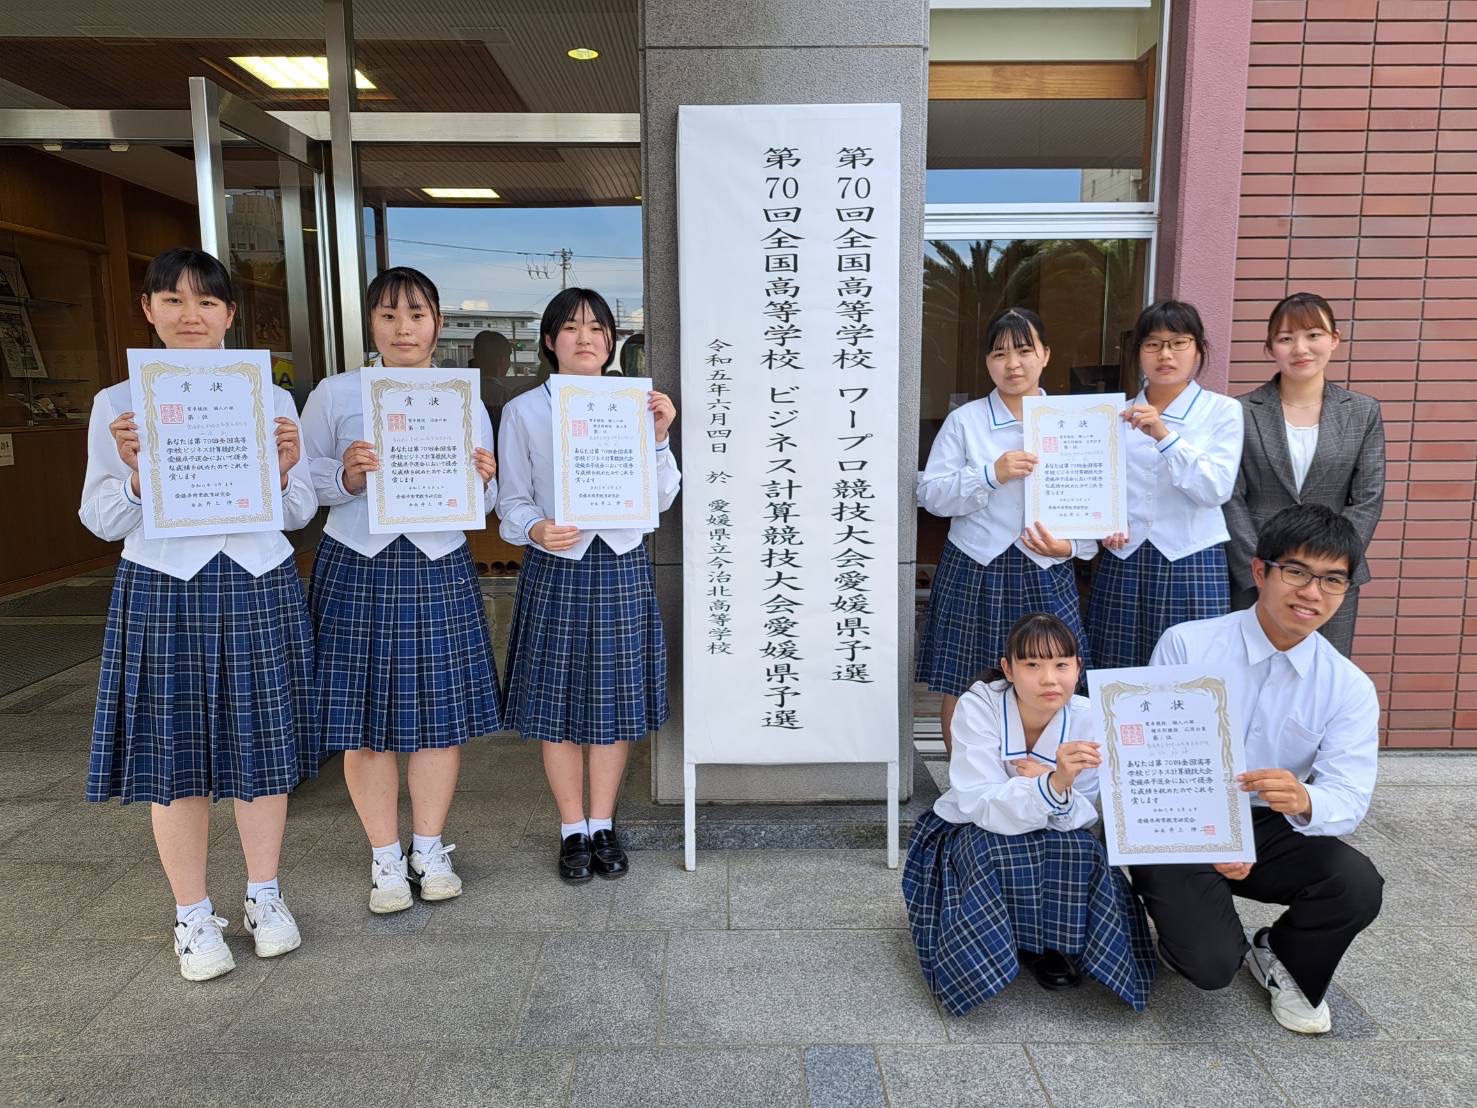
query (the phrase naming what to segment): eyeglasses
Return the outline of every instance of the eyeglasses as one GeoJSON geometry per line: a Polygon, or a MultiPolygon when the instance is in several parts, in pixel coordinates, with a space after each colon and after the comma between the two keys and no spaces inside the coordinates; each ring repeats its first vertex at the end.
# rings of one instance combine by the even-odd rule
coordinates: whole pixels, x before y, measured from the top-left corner
{"type": "Polygon", "coordinates": [[[1147,339],[1142,342],[1139,348],[1141,352],[1151,354],[1158,353],[1166,346],[1173,352],[1183,352],[1195,344],[1194,338],[1190,336],[1179,336],[1169,340],[1147,339]]]}
{"type": "Polygon", "coordinates": [[[1303,588],[1312,581],[1317,581],[1322,592],[1329,595],[1341,595],[1347,592],[1351,584],[1350,578],[1343,574],[1315,574],[1303,567],[1295,565],[1289,565],[1265,560],[1264,565],[1277,569],[1283,582],[1296,588],[1303,588]]]}

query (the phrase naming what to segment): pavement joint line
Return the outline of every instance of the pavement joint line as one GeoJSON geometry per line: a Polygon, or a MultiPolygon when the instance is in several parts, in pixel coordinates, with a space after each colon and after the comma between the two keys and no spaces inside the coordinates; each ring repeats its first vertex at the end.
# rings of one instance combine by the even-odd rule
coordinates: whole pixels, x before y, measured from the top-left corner
{"type": "Polygon", "coordinates": [[[1025,1056],[1032,1073],[1037,1081],[1043,1097],[1049,1108],[1055,1108],[1055,1102],[1040,1071],[1039,1066],[1030,1049],[1030,1043],[1021,1043],[1019,1045],[1025,1056]]]}

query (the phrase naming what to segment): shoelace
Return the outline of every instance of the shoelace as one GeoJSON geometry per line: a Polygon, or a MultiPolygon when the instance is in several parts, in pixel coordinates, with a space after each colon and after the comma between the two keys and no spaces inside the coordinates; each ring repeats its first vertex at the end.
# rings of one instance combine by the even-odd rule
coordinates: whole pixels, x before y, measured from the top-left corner
{"type": "Polygon", "coordinates": [[[280,896],[269,896],[258,899],[255,903],[256,909],[256,926],[269,928],[284,925],[295,925],[295,920],[280,896]]]}
{"type": "Polygon", "coordinates": [[[393,858],[387,857],[377,862],[374,873],[374,884],[379,887],[384,887],[386,883],[393,884],[404,884],[406,880],[405,876],[401,871],[402,858],[393,858]]]}
{"type": "Polygon", "coordinates": [[[230,925],[227,919],[207,913],[203,913],[192,917],[186,921],[186,930],[180,946],[181,953],[190,952],[201,953],[214,949],[225,942],[220,930],[230,925]]]}
{"type": "Polygon", "coordinates": [[[454,844],[444,844],[422,855],[422,863],[421,872],[428,875],[450,873],[454,871],[448,855],[457,848],[454,844]]]}

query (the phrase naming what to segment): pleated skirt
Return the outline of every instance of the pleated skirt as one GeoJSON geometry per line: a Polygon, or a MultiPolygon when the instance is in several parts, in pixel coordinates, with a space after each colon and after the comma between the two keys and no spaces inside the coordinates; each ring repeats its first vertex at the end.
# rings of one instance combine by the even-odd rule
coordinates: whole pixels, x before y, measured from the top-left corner
{"type": "Polygon", "coordinates": [[[1224,547],[1219,545],[1200,550],[1172,562],[1147,541],[1124,560],[1104,550],[1097,561],[1088,608],[1087,625],[1095,663],[1100,669],[1148,665],[1154,648],[1164,631],[1178,623],[1221,616],[1230,611],[1229,583],[1224,547]]]}
{"type": "Polygon", "coordinates": [[[289,792],[302,780],[316,775],[320,756],[314,707],[314,639],[302,588],[292,558],[257,578],[220,553],[187,582],[123,559],[116,574],[105,630],[87,788],[88,800],[161,803],[194,796],[248,800],[289,792]]]}

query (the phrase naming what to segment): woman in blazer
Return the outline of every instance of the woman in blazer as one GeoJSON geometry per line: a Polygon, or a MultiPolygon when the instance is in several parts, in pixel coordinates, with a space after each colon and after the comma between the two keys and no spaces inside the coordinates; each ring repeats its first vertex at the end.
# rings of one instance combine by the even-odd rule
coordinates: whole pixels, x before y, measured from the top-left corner
{"type": "MultiPolygon", "coordinates": [[[[1385,438],[1379,403],[1374,398],[1345,389],[1326,381],[1326,367],[1341,339],[1331,307],[1323,297],[1300,291],[1279,302],[1270,315],[1265,348],[1279,370],[1269,382],[1243,397],[1245,437],[1239,476],[1231,499],[1223,509],[1231,537],[1229,562],[1233,608],[1251,607],[1257,597],[1250,566],[1259,527],[1275,513],[1290,504],[1317,503],[1331,508],[1351,520],[1367,550],[1382,513],[1385,481],[1385,438]]],[[[1363,560],[1354,570],[1352,586],[1336,615],[1320,631],[1346,657],[1352,652],[1359,587],[1371,577],[1363,560]]]]}

